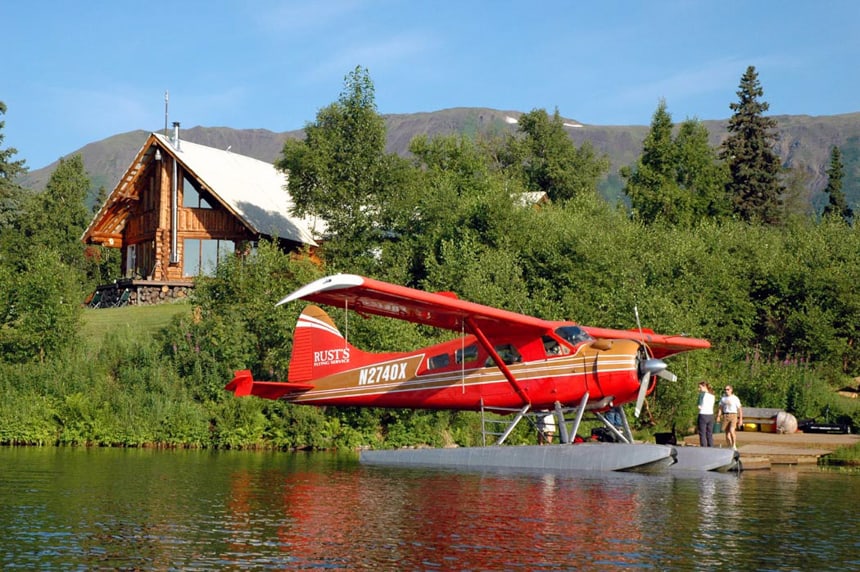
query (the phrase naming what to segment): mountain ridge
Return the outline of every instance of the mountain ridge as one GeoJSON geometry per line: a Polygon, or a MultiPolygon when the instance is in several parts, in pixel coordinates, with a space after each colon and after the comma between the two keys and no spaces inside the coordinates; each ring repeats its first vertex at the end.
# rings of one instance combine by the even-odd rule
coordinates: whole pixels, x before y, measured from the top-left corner
{"type": "MultiPolygon", "coordinates": [[[[793,115],[770,116],[777,122],[778,141],[775,148],[785,168],[800,167],[808,177],[808,201],[819,211],[827,199],[822,192],[827,182],[826,172],[832,145],[840,146],[845,167],[843,189],[852,208],[860,211],[860,112],[827,116],[793,115]]],[[[457,107],[437,111],[382,115],[387,128],[387,151],[405,155],[410,141],[415,136],[498,134],[516,131],[516,121],[523,112],[485,108],[457,107]]],[[[563,117],[566,131],[576,146],[590,141],[598,153],[605,154],[610,158],[610,171],[601,184],[601,192],[608,198],[618,199],[623,182],[618,174],[620,167],[635,163],[642,151],[642,143],[650,128],[646,125],[594,125],[563,117]]],[[[304,129],[276,132],[262,128],[248,129],[196,126],[180,130],[180,138],[200,144],[221,148],[269,162],[275,162],[288,138],[303,138],[304,129]]],[[[104,186],[108,192],[113,189],[151,132],[143,130],[134,130],[95,141],[65,155],[81,154],[87,171],[93,183],[90,196],[92,202],[99,187],[104,186]]],[[[25,187],[38,191],[43,191],[57,163],[24,174],[19,181],[25,187]]],[[[700,120],[708,130],[710,144],[717,147],[727,135],[728,120],[700,120]]]]}

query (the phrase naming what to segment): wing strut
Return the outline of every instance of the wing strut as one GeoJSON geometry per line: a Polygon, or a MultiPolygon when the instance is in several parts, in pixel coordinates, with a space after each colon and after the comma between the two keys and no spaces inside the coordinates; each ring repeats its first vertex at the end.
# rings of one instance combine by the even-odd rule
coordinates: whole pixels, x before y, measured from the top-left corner
{"type": "Polygon", "coordinates": [[[470,316],[465,320],[469,328],[484,348],[490,355],[497,366],[522,400],[524,405],[531,405],[530,400],[520,385],[507,366],[498,354],[489,340],[470,316]]]}
{"type": "Polygon", "coordinates": [[[517,415],[514,420],[510,423],[508,427],[499,438],[494,445],[500,446],[504,442],[511,433],[516,426],[526,414],[530,408],[530,404],[525,404],[523,408],[519,410],[517,415]]]}

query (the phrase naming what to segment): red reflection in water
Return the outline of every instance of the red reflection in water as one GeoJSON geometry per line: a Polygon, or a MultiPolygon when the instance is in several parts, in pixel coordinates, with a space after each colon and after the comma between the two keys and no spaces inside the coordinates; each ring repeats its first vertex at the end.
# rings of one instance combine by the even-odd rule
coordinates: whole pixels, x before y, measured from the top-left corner
{"type": "Polygon", "coordinates": [[[512,483],[510,478],[489,476],[464,483],[462,487],[446,489],[446,482],[425,481],[418,488],[416,513],[424,516],[419,525],[409,530],[413,544],[425,550],[419,550],[418,560],[442,564],[440,556],[455,560],[458,566],[496,567],[511,563],[551,561],[579,557],[578,543],[588,543],[588,554],[610,554],[618,552],[617,539],[622,538],[636,544],[640,539],[637,522],[638,501],[634,491],[622,488],[613,489],[611,495],[602,487],[583,486],[575,480],[566,479],[561,483],[550,475],[542,478],[519,479],[512,483]]]}
{"type": "MultiPolygon", "coordinates": [[[[331,472],[306,471],[284,474],[279,491],[271,490],[268,499],[270,511],[279,510],[274,504],[280,498],[279,515],[269,514],[268,518],[279,520],[272,530],[277,536],[277,549],[286,561],[296,564],[324,564],[336,567],[369,566],[394,566],[402,568],[501,568],[529,562],[535,568],[564,564],[611,562],[614,566],[641,562],[642,555],[632,556],[642,544],[643,502],[639,485],[628,479],[618,483],[549,475],[522,476],[406,471],[357,470],[331,472]]],[[[240,517],[256,510],[246,490],[258,488],[249,474],[239,473],[233,479],[233,527],[241,537],[248,532],[248,518],[240,517]]],[[[239,552],[254,550],[259,543],[238,542],[231,547],[239,552]]]]}

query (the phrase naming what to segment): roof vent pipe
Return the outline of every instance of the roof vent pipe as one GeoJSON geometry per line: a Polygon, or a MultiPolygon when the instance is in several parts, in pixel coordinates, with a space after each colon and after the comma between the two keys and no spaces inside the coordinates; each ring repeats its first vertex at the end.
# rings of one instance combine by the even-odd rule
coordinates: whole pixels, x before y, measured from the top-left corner
{"type": "Polygon", "coordinates": [[[173,141],[174,147],[178,152],[180,149],[180,145],[179,132],[180,122],[174,122],[172,123],[174,130],[174,139],[173,141]]]}
{"type": "MultiPolygon", "coordinates": [[[[171,191],[171,218],[170,241],[170,249],[169,260],[170,264],[179,264],[178,247],[178,179],[180,172],[178,165],[178,158],[175,156],[172,163],[173,169],[171,191]]],[[[174,132],[174,139],[173,144],[176,151],[180,151],[179,134],[180,122],[173,122],[174,132]]]]}

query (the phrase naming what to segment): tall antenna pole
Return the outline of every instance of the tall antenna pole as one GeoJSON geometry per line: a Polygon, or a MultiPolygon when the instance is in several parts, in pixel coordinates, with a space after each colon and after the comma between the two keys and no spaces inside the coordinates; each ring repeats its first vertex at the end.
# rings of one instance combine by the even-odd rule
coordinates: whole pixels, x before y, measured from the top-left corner
{"type": "Polygon", "coordinates": [[[168,131],[168,110],[169,94],[166,89],[164,97],[165,111],[164,136],[167,137],[168,131]]]}

